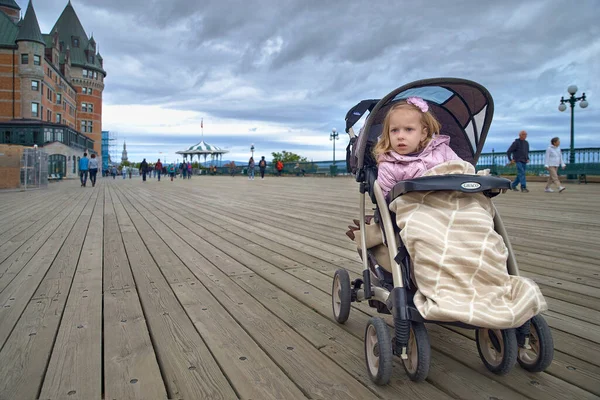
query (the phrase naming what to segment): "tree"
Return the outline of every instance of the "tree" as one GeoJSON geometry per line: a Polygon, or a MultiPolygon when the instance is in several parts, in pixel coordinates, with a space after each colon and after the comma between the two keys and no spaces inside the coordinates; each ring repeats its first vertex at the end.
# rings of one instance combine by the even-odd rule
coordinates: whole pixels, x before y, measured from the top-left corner
{"type": "Polygon", "coordinates": [[[128,167],[132,165],[131,162],[127,161],[122,161],[121,164],[122,167],[128,167]]]}
{"type": "Polygon", "coordinates": [[[285,164],[295,163],[300,162],[308,162],[308,159],[305,157],[303,157],[294,153],[283,150],[282,152],[272,152],[273,159],[272,162],[274,163],[280,160],[285,164]]]}

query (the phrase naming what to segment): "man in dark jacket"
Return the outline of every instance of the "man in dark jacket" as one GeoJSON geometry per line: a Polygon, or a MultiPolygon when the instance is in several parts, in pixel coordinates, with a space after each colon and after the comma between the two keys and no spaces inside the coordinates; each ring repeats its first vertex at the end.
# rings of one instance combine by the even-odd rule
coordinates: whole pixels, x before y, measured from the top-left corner
{"type": "Polygon", "coordinates": [[[261,178],[262,179],[264,179],[265,172],[267,165],[267,163],[264,156],[262,156],[260,161],[259,162],[259,167],[261,178]]]}
{"type": "Polygon", "coordinates": [[[148,171],[148,164],[145,157],[140,165],[140,171],[142,174],[143,180],[145,183],[146,179],[146,175],[148,171]]]}
{"type": "Polygon", "coordinates": [[[526,139],[527,137],[527,132],[523,130],[519,134],[519,138],[514,141],[507,151],[507,155],[510,162],[513,165],[516,161],[517,171],[517,177],[511,186],[513,191],[518,191],[517,187],[520,182],[522,192],[527,193],[530,191],[526,188],[526,167],[529,162],[529,144],[526,139]]]}

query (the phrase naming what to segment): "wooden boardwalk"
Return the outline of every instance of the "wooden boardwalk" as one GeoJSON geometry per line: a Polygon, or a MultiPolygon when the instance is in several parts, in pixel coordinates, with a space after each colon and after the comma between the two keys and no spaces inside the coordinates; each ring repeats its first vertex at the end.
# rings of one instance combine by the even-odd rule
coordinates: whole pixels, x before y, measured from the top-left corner
{"type": "Polygon", "coordinates": [[[291,399],[544,399],[600,399],[600,207],[600,185],[569,185],[565,193],[543,193],[543,184],[531,183],[529,194],[509,192],[495,200],[507,227],[523,274],[537,280],[551,307],[546,316],[555,340],[555,362],[545,373],[531,374],[517,366],[505,377],[488,373],[477,355],[473,332],[428,325],[433,351],[428,381],[416,384],[408,380],[400,363],[396,362],[392,382],[382,388],[371,383],[366,372],[362,339],[368,318],[377,313],[364,304],[355,304],[345,326],[333,322],[330,291],[333,272],[341,266],[357,277],[362,267],[355,249],[344,233],[351,220],[358,217],[358,184],[346,178],[272,178],[250,181],[243,177],[196,177],[190,181],[100,179],[97,188],[81,188],[76,181],[59,182],[42,191],[0,193],[0,399],[291,399]]]}

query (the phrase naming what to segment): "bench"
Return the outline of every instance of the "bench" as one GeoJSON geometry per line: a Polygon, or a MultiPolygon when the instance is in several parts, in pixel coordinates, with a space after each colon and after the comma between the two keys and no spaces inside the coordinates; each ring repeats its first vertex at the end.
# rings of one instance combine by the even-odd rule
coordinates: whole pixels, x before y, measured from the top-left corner
{"type": "Polygon", "coordinates": [[[587,184],[587,175],[600,175],[600,163],[574,163],[572,164],[567,164],[565,169],[559,168],[557,173],[560,175],[575,175],[579,183],[583,183],[587,184]]]}
{"type": "Polygon", "coordinates": [[[48,181],[57,181],[62,179],[61,175],[59,174],[49,174],[48,179],[48,181]]]}

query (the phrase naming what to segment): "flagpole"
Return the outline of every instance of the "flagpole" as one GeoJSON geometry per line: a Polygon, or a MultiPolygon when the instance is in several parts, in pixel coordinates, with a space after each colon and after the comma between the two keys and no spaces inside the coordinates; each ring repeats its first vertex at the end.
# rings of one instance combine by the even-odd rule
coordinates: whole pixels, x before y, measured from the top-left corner
{"type": "Polygon", "coordinates": [[[201,120],[201,129],[202,141],[203,139],[203,117],[201,120]]]}

